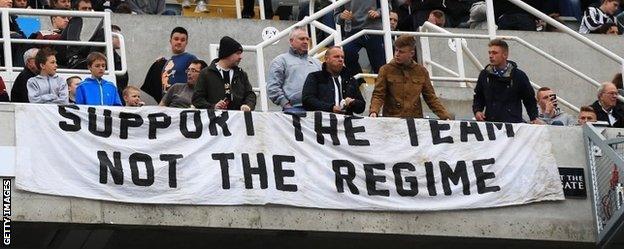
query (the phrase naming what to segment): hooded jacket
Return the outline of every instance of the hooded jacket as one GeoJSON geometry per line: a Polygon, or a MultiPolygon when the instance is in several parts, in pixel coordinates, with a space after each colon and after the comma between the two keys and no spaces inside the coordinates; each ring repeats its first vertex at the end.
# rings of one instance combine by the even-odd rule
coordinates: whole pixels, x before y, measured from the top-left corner
{"type": "MultiPolygon", "coordinates": [[[[194,89],[195,91],[192,98],[192,104],[199,109],[205,108],[210,109],[214,109],[214,106],[221,100],[225,99],[225,82],[222,77],[216,64],[220,60],[215,58],[207,68],[202,69],[199,76],[198,81],[194,89]]],[[[248,105],[253,111],[256,103],[256,96],[249,81],[246,73],[238,67],[234,67],[230,69],[230,73],[233,73],[231,85],[231,99],[227,109],[230,110],[240,110],[241,105],[248,105]]]]}
{"type": "MultiPolygon", "coordinates": [[[[327,71],[326,64],[323,63],[321,71],[311,73],[307,76],[302,93],[303,104],[306,110],[311,111],[319,111],[332,112],[335,104],[335,83],[333,82],[332,75],[327,71]]],[[[363,113],[366,104],[359,89],[360,83],[345,71],[348,71],[344,68],[339,74],[342,81],[341,84],[341,92],[343,99],[348,97],[354,99],[352,103],[347,107],[345,109],[345,114],[350,115],[354,113],[363,113]]]]}
{"type": "Polygon", "coordinates": [[[104,79],[97,79],[90,77],[82,81],[78,87],[76,88],[75,99],[76,104],[87,105],[119,106],[122,106],[121,100],[116,87],[113,83],[104,79]]]}
{"type": "Polygon", "coordinates": [[[428,72],[423,66],[412,61],[409,65],[403,65],[399,64],[393,59],[391,62],[381,67],[371,99],[370,112],[379,114],[379,110],[383,105],[383,117],[401,117],[422,118],[423,114],[420,96],[421,94],[425,101],[432,111],[441,119],[451,119],[450,115],[437,97],[430,80],[428,72]]]}
{"type": "Polygon", "coordinates": [[[42,103],[65,104],[69,104],[68,92],[68,88],[65,80],[58,76],[58,74],[54,74],[56,75],[50,76],[38,75],[29,79],[27,82],[27,88],[28,96],[30,103],[42,103]]]}
{"type": "Polygon", "coordinates": [[[537,104],[535,97],[535,93],[527,76],[524,72],[519,69],[516,63],[512,61],[508,61],[507,70],[500,76],[494,73],[494,67],[491,65],[486,66],[481,72],[478,78],[477,84],[474,90],[473,109],[473,113],[480,112],[484,112],[487,121],[496,122],[519,123],[524,122],[522,115],[522,105],[523,103],[531,120],[536,119],[538,115],[537,104]]]}

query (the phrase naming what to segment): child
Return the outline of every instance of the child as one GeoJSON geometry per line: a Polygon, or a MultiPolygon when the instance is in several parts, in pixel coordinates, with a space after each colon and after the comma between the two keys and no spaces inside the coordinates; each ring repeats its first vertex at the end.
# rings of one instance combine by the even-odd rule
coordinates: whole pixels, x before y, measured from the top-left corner
{"type": "Polygon", "coordinates": [[[75,103],[75,95],[76,89],[82,80],[79,76],[72,76],[68,78],[67,77],[66,82],[68,86],[69,98],[69,103],[75,103]]]}
{"type": "Polygon", "coordinates": [[[106,67],[106,56],[99,52],[91,52],[87,57],[87,65],[92,75],[92,76],[82,81],[76,90],[76,97],[75,95],[76,104],[93,105],[118,106],[122,106],[121,101],[116,86],[111,82],[103,79],[106,67]]]}
{"type": "Polygon", "coordinates": [[[132,86],[128,86],[124,89],[123,94],[123,98],[126,104],[126,106],[133,107],[140,107],[144,105],[144,102],[141,101],[140,94],[140,90],[136,87],[132,86]]]}
{"type": "Polygon", "coordinates": [[[40,70],[40,74],[34,77],[30,78],[27,82],[28,96],[30,103],[43,103],[64,104],[68,104],[68,90],[66,82],[56,74],[57,67],[56,58],[56,52],[49,48],[43,48],[38,51],[35,58],[36,66],[40,70]]]}

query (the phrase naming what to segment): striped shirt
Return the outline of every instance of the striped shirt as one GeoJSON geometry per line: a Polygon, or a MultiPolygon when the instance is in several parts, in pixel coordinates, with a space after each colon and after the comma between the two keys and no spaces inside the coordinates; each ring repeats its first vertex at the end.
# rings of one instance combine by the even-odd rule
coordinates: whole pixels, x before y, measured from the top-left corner
{"type": "Polygon", "coordinates": [[[593,7],[589,7],[584,13],[580,26],[579,33],[583,34],[587,34],[597,30],[605,24],[610,23],[616,23],[615,19],[611,16],[605,13],[599,8],[593,7]]]}

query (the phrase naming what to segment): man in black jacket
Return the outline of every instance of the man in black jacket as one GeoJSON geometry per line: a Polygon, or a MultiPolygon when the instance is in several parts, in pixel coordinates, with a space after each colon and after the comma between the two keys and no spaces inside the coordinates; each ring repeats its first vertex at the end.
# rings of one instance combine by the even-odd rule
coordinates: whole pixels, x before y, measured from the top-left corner
{"type": "Polygon", "coordinates": [[[325,54],[325,61],[322,66],[322,70],[308,74],[302,92],[302,101],[305,109],[311,111],[322,111],[345,114],[362,113],[365,108],[365,102],[359,90],[359,83],[350,75],[344,69],[344,53],[340,47],[335,46],[329,48],[325,54]]]}
{"type": "Polygon", "coordinates": [[[488,44],[489,48],[488,50],[490,63],[480,74],[474,91],[473,110],[476,120],[481,121],[517,123],[524,122],[522,115],[522,104],[524,104],[531,122],[535,124],[541,123],[538,119],[537,103],[535,97],[535,93],[528,78],[524,72],[519,69],[516,63],[508,60],[508,47],[507,43],[499,39],[495,39],[488,44]]]}
{"type": "Polygon", "coordinates": [[[39,72],[35,62],[35,57],[39,49],[37,48],[31,48],[24,53],[23,57],[25,65],[24,69],[20,73],[15,79],[11,93],[11,101],[14,102],[29,103],[28,95],[28,91],[26,85],[27,81],[32,77],[35,77],[39,72]]]}
{"type": "Polygon", "coordinates": [[[596,114],[597,120],[606,122],[612,127],[616,127],[620,128],[624,127],[624,104],[618,101],[619,94],[617,89],[615,85],[611,82],[607,82],[602,84],[598,90],[597,96],[598,100],[594,102],[591,106],[594,110],[596,114]]]}
{"type": "Polygon", "coordinates": [[[228,36],[224,36],[220,41],[218,59],[213,60],[210,66],[202,70],[199,76],[192,99],[192,104],[199,109],[204,108],[211,109],[234,110],[249,111],[254,110],[256,102],[256,96],[252,88],[247,75],[238,65],[242,58],[242,54],[243,50],[241,44],[228,36]]]}

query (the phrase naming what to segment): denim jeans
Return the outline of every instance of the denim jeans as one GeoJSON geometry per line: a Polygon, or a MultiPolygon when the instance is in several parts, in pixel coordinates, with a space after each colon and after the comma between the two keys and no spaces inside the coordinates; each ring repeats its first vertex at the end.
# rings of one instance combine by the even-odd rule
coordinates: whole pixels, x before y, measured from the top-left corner
{"type": "MultiPolygon", "coordinates": [[[[362,72],[362,68],[359,64],[359,51],[363,48],[365,48],[372,68],[373,73],[378,73],[380,67],[386,63],[383,36],[377,35],[363,35],[344,46],[345,58],[345,64],[349,72],[353,74],[357,74],[362,72]]],[[[353,30],[350,32],[345,32],[344,40],[345,39],[361,30],[353,30]]]]}

